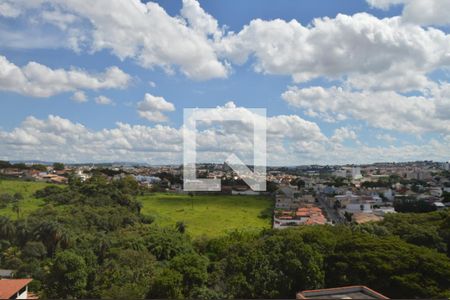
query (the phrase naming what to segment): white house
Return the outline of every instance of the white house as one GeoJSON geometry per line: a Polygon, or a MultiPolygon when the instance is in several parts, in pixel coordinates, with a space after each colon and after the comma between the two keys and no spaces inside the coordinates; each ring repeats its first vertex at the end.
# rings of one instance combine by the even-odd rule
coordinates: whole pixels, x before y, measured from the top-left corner
{"type": "Polygon", "coordinates": [[[347,204],[344,210],[350,213],[360,212],[367,213],[372,213],[373,211],[373,203],[368,201],[361,201],[359,202],[354,202],[347,204]]]}

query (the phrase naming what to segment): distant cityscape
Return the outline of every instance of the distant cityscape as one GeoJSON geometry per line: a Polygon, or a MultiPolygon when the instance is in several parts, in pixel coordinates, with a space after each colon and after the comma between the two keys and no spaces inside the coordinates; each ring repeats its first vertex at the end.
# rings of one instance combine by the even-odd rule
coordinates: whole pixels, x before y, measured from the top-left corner
{"type": "MultiPolygon", "coordinates": [[[[273,218],[273,228],[280,229],[301,225],[355,223],[360,224],[372,221],[381,221],[386,214],[400,212],[421,212],[438,210],[450,207],[450,162],[419,161],[417,162],[391,163],[380,163],[360,165],[327,166],[311,165],[292,167],[268,167],[266,177],[268,189],[264,192],[256,192],[250,189],[240,177],[227,164],[197,164],[197,178],[220,179],[222,184],[220,194],[229,195],[272,195],[274,199],[273,218]]],[[[183,167],[179,165],[152,166],[122,163],[100,164],[75,164],[23,162],[11,162],[2,161],[0,175],[27,180],[41,181],[58,184],[67,184],[70,177],[79,178],[82,182],[88,179],[94,174],[100,174],[113,181],[131,175],[142,186],[151,190],[183,194],[183,167]]]]}

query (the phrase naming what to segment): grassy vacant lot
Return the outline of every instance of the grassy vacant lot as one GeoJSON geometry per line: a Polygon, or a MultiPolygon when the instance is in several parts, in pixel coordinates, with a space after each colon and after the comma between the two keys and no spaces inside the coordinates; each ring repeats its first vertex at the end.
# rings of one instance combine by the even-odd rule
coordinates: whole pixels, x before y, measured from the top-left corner
{"type": "Polygon", "coordinates": [[[266,197],[256,196],[201,195],[196,195],[191,198],[189,195],[157,193],[156,194],[139,197],[139,199],[143,204],[142,214],[153,215],[157,224],[164,226],[175,226],[176,222],[183,221],[187,226],[187,232],[195,238],[204,234],[208,236],[218,236],[227,232],[235,230],[260,230],[264,228],[270,228],[271,219],[265,219],[258,217],[261,212],[268,208],[272,207],[272,201],[266,197]]]}
{"type": "MultiPolygon", "coordinates": [[[[0,195],[6,193],[10,194],[21,193],[24,198],[23,200],[20,200],[20,213],[21,217],[27,215],[38,208],[39,206],[43,204],[43,200],[34,198],[33,195],[36,191],[43,188],[50,184],[42,182],[32,182],[16,180],[10,180],[0,179],[0,195]]],[[[12,204],[8,204],[7,208],[0,208],[0,216],[7,216],[13,219],[17,219],[17,214],[12,211],[12,204]]]]}
{"type": "MultiPolygon", "coordinates": [[[[143,204],[142,214],[154,216],[157,225],[174,227],[178,221],[183,221],[187,226],[187,232],[195,238],[204,234],[208,236],[218,236],[227,232],[235,230],[260,230],[264,228],[270,228],[271,219],[264,219],[259,217],[260,213],[272,207],[272,201],[266,197],[258,196],[200,195],[196,195],[191,198],[189,195],[161,193],[156,193],[151,195],[141,196],[138,198],[143,204]]],[[[6,193],[13,195],[18,192],[22,194],[24,199],[20,201],[20,216],[23,217],[40,207],[44,203],[42,199],[37,199],[32,196],[36,191],[50,184],[41,182],[33,182],[14,180],[0,179],[0,195],[6,193]]],[[[12,209],[12,204],[8,204],[7,208],[0,208],[0,216],[6,216],[16,220],[17,215],[12,209]]]]}

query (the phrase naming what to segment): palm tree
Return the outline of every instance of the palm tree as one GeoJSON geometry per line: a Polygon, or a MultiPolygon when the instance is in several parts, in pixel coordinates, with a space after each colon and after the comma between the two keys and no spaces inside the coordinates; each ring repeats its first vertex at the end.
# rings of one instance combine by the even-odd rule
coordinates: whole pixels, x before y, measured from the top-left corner
{"type": "Polygon", "coordinates": [[[3,239],[11,239],[15,234],[15,227],[14,225],[9,218],[2,216],[0,218],[0,238],[3,239]]]}
{"type": "Polygon", "coordinates": [[[18,220],[15,224],[16,229],[15,230],[15,236],[17,241],[19,245],[23,247],[26,243],[26,242],[30,240],[30,234],[31,234],[29,225],[28,225],[27,221],[22,219],[23,220],[18,220]]]}
{"type": "Polygon", "coordinates": [[[35,233],[35,238],[43,242],[47,249],[47,255],[52,258],[60,241],[63,241],[64,245],[68,241],[68,237],[63,231],[61,227],[58,223],[54,222],[43,222],[36,228],[35,233]]]}

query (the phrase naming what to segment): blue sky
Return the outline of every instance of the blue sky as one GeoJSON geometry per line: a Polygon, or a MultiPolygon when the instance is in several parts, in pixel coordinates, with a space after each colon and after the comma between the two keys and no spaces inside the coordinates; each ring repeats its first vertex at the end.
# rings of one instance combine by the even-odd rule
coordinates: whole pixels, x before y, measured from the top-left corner
{"type": "Polygon", "coordinates": [[[283,149],[269,150],[268,159],[271,164],[352,163],[424,159],[447,160],[450,155],[450,89],[449,85],[450,49],[449,20],[442,16],[442,1],[430,0],[424,9],[422,1],[367,0],[312,1],[266,0],[228,1],[163,0],[145,3],[138,1],[102,0],[91,9],[80,1],[70,0],[65,5],[52,0],[15,1],[0,0],[0,88],[1,101],[0,120],[0,159],[37,159],[73,162],[88,161],[143,161],[153,163],[180,163],[180,130],[183,120],[183,107],[221,107],[232,101],[236,107],[266,108],[270,125],[277,124],[268,144],[274,149],[283,144],[283,149]],[[143,129],[150,139],[145,146],[139,145],[139,137],[132,138],[118,127],[118,123],[130,126],[137,137],[143,129]],[[119,70],[113,74],[107,72],[113,67],[119,70]],[[157,132],[160,125],[167,133],[157,132]],[[119,146],[111,146],[115,137],[119,146]],[[159,134],[169,136],[159,141],[159,134]]]}

